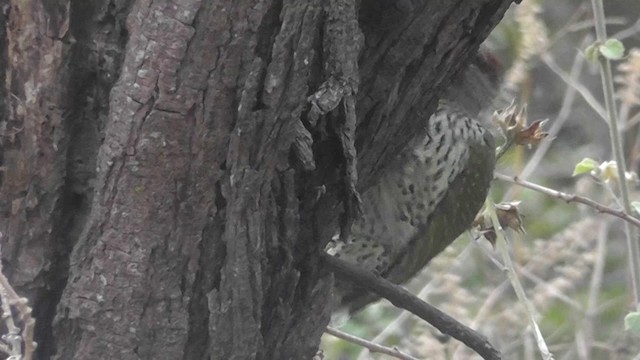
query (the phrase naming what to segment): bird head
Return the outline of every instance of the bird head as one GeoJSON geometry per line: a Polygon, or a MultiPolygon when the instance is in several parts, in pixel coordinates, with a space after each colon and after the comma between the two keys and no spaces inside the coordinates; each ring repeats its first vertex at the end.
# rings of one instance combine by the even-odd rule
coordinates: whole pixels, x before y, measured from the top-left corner
{"type": "Polygon", "coordinates": [[[481,48],[467,68],[456,77],[450,86],[446,91],[443,97],[447,102],[464,111],[469,115],[475,117],[479,115],[483,110],[489,110],[492,112],[491,104],[497,96],[502,76],[502,68],[501,64],[497,58],[485,48],[481,48]]]}

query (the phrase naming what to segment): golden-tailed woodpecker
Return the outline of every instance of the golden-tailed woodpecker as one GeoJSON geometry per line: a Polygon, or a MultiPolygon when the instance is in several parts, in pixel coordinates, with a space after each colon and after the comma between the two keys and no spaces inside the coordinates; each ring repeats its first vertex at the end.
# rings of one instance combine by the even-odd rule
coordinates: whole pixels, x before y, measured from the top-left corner
{"type": "MultiPolygon", "coordinates": [[[[393,165],[388,168],[376,183],[362,193],[362,216],[353,223],[348,241],[333,240],[327,248],[328,253],[378,274],[395,283],[404,283],[411,278],[469,227],[484,201],[492,179],[495,162],[495,149],[493,136],[485,125],[487,116],[480,116],[491,104],[498,85],[497,67],[485,52],[477,55],[472,64],[456,78],[444,95],[436,112],[424,121],[426,134],[410,141],[407,146],[396,158],[393,165]]],[[[336,287],[336,296],[340,309],[354,312],[378,297],[352,284],[338,281],[336,287]]]]}

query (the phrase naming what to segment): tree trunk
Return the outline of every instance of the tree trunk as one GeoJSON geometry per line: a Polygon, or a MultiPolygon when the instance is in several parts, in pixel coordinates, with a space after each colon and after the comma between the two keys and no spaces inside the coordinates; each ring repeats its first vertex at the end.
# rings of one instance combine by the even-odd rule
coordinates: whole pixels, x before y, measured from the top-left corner
{"type": "Polygon", "coordinates": [[[304,359],[313,356],[331,312],[330,295],[333,279],[321,268],[318,255],[333,234],[356,214],[357,192],[375,182],[377,175],[436,107],[439,92],[468,61],[507,8],[511,0],[428,1],[408,0],[226,0],[0,1],[3,11],[0,44],[0,112],[0,226],[4,271],[18,292],[28,297],[34,309],[38,358],[83,359],[304,359]]]}

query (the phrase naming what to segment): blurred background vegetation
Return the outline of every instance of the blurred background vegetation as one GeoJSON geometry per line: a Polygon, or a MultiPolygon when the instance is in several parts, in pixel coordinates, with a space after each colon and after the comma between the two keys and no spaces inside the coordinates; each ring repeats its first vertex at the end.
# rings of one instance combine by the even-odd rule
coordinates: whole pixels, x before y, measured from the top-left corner
{"type": "MultiPolygon", "coordinates": [[[[628,256],[622,220],[574,203],[569,203],[508,183],[495,180],[491,196],[495,202],[519,200],[526,234],[507,233],[518,275],[534,308],[543,337],[556,359],[640,359],[640,337],[625,330],[623,318],[634,308],[630,282],[628,256]]],[[[506,68],[503,92],[505,99],[518,93],[519,104],[528,103],[529,120],[550,118],[545,130],[552,135],[533,148],[517,147],[501,158],[497,171],[511,176],[515,175],[556,190],[588,197],[608,206],[620,208],[614,195],[617,188],[587,175],[572,176],[575,165],[587,156],[601,162],[613,159],[607,124],[594,108],[605,108],[598,66],[585,59],[584,50],[595,41],[591,3],[585,0],[541,1],[525,0],[519,5],[514,5],[486,43],[506,68]]],[[[470,232],[462,236],[407,286],[416,294],[489,338],[502,351],[504,359],[541,359],[523,304],[517,298],[502,267],[500,257],[488,241],[470,232]]],[[[620,125],[629,171],[639,172],[640,166],[640,0],[608,0],[604,2],[609,37],[621,40],[625,46],[625,57],[613,63],[620,125]]],[[[479,357],[457,341],[448,338],[415,317],[402,312],[383,300],[370,306],[346,323],[341,330],[389,347],[395,347],[420,359],[474,359],[479,357]]],[[[388,355],[372,354],[363,348],[325,334],[322,347],[326,359],[392,359],[388,355]]],[[[631,182],[631,200],[640,200],[638,182],[631,182]]]]}

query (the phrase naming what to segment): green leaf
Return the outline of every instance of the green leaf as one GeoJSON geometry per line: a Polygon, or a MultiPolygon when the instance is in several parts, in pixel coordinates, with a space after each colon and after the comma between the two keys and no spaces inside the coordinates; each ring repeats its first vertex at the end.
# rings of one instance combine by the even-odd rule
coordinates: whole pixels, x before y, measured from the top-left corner
{"type": "Polygon", "coordinates": [[[590,158],[585,158],[579,162],[575,167],[572,176],[575,176],[590,172],[598,168],[599,164],[594,160],[590,158]]]}
{"type": "Polygon", "coordinates": [[[625,326],[625,330],[630,331],[636,335],[640,336],[640,312],[636,311],[637,312],[632,312],[626,315],[624,319],[625,326]]]}
{"type": "Polygon", "coordinates": [[[609,39],[603,44],[598,47],[600,53],[606,58],[610,60],[616,60],[621,59],[624,55],[624,45],[619,40],[615,39],[609,39]]]}
{"type": "Polygon", "coordinates": [[[589,45],[585,50],[585,55],[586,59],[594,63],[597,63],[599,54],[598,45],[598,43],[596,43],[589,45]]]}

